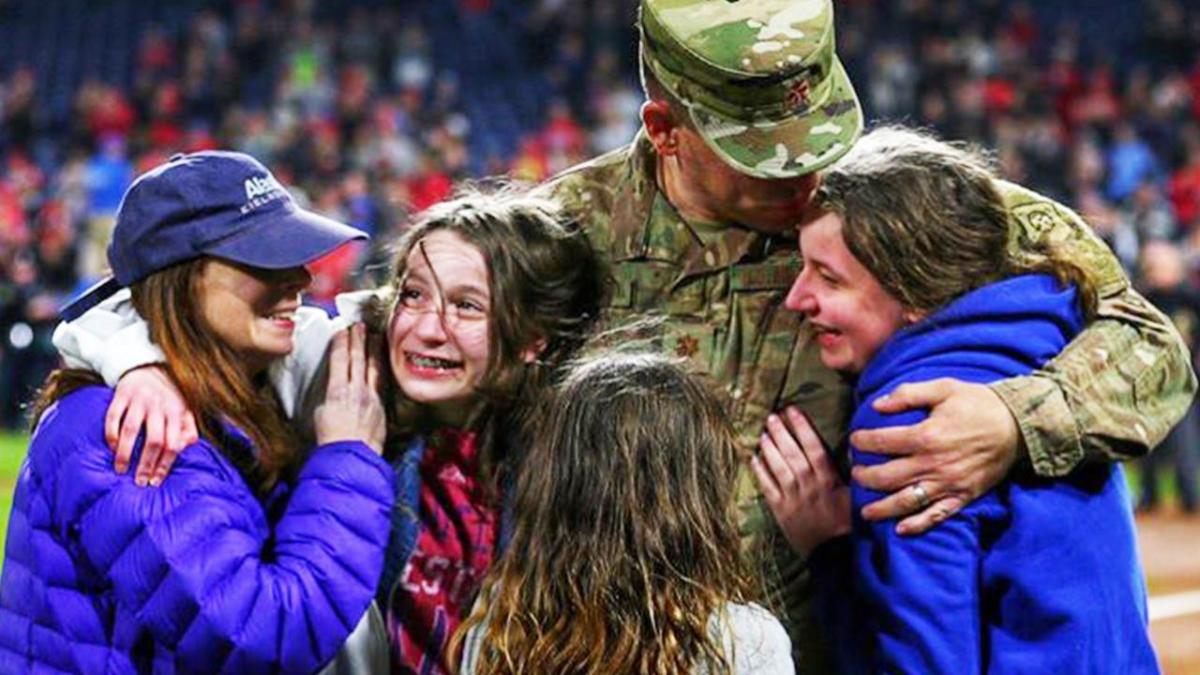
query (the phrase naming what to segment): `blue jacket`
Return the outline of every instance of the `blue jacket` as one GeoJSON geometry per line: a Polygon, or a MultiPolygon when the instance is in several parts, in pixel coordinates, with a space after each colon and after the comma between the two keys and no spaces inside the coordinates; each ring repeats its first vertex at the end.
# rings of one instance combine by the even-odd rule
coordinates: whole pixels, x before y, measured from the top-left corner
{"type": "MultiPolygon", "coordinates": [[[[835,564],[837,546],[819,548],[813,565],[833,596],[831,623],[846,672],[933,673],[1139,673],[1158,672],[1148,635],[1144,580],[1137,557],[1129,497],[1119,465],[1086,465],[1062,480],[1045,480],[1020,471],[926,535],[902,538],[894,533],[895,521],[869,523],[858,515],[863,506],[886,495],[852,483],[853,525],[849,548],[850,566],[835,564]]],[[[980,384],[1029,373],[1054,358],[1082,327],[1074,288],[1062,288],[1048,275],[1025,275],[992,284],[961,297],[923,321],[896,333],[879,351],[857,381],[852,430],[916,423],[928,414],[923,411],[884,416],[871,408],[872,401],[903,383],[950,377],[980,384]]],[[[853,463],[873,465],[887,458],[851,448],[853,463]]]]}
{"type": "MultiPolygon", "coordinates": [[[[181,454],[167,480],[158,488],[136,488],[130,475],[115,474],[102,423],[113,391],[102,387],[86,387],[65,397],[43,415],[18,478],[0,587],[0,672],[90,673],[175,672],[312,672],[333,656],[365,611],[379,580],[394,497],[394,478],[386,462],[360,442],[333,442],[316,448],[289,491],[282,487],[264,507],[226,457],[204,438],[181,454]]],[[[253,454],[249,438],[227,426],[230,444],[253,454]]]]}

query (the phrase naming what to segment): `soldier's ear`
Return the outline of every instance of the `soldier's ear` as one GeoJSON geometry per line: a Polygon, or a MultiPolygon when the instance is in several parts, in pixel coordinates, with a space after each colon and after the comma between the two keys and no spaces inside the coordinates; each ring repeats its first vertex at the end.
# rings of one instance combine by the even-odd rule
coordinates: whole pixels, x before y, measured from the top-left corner
{"type": "Polygon", "coordinates": [[[676,127],[669,106],[665,101],[657,100],[649,100],[642,104],[641,113],[641,118],[648,137],[654,147],[657,154],[661,156],[676,154],[676,127]]]}

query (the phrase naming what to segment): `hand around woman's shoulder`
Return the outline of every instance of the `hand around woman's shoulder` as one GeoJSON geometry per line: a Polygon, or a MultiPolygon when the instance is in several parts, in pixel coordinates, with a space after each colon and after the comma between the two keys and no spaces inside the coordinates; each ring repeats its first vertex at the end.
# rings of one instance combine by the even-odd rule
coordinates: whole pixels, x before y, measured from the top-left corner
{"type": "MultiPolygon", "coordinates": [[[[65,525],[76,522],[100,504],[123,505],[110,513],[104,520],[114,526],[124,520],[139,522],[156,514],[165,515],[169,503],[185,500],[196,489],[219,490],[252,510],[257,510],[255,499],[234,468],[210,443],[201,439],[189,446],[190,452],[176,464],[170,479],[157,489],[135,486],[133,472],[117,473],[113,467],[112,453],[105,438],[105,416],[113,397],[113,389],[98,385],[82,387],[68,394],[45,411],[33,435],[29,453],[30,470],[37,476],[41,494],[53,502],[55,518],[65,525]]],[[[133,452],[135,465],[141,452],[140,438],[133,452]]]]}

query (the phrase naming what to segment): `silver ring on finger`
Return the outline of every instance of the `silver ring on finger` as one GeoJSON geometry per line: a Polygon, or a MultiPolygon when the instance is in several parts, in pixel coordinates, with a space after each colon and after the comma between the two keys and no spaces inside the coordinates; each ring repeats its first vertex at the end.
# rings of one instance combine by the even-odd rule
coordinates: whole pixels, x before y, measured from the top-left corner
{"type": "Polygon", "coordinates": [[[909,488],[917,502],[919,510],[923,510],[930,504],[930,499],[926,490],[918,483],[914,483],[909,488]]]}

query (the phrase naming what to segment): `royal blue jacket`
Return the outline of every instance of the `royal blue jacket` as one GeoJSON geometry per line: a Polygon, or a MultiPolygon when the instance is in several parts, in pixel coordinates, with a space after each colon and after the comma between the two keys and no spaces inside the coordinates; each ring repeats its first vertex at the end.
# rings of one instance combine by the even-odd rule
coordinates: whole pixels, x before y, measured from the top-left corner
{"type": "MultiPolygon", "coordinates": [[[[887,495],[851,483],[854,523],[847,548],[850,565],[838,564],[838,545],[819,547],[812,562],[827,595],[829,619],[845,673],[1110,673],[1123,675],[1159,672],[1147,633],[1145,585],[1137,557],[1130,501],[1119,465],[1084,465],[1067,477],[1051,481],[1020,471],[923,536],[901,537],[894,532],[896,521],[865,522],[858,513],[864,505],[887,495]]],[[[879,351],[858,379],[851,430],[917,423],[927,416],[925,410],[885,416],[873,410],[871,402],[902,384],[947,377],[980,384],[1030,373],[1057,355],[1082,327],[1075,291],[1044,275],[1025,275],[989,285],[961,297],[919,323],[897,332],[879,351]]],[[[874,465],[887,458],[850,447],[854,464],[874,465]]]]}
{"type": "MultiPolygon", "coordinates": [[[[180,455],[170,475],[159,488],[136,488],[131,474],[116,475],[102,425],[113,391],[103,387],[87,387],[67,395],[45,413],[35,433],[17,483],[0,586],[0,673],[267,672],[310,673],[332,658],[365,611],[379,581],[395,492],[393,474],[386,462],[360,442],[338,442],[316,447],[295,481],[261,503],[226,456],[204,438],[180,455]]],[[[254,451],[247,436],[227,426],[227,443],[248,458],[254,451]]]]}

